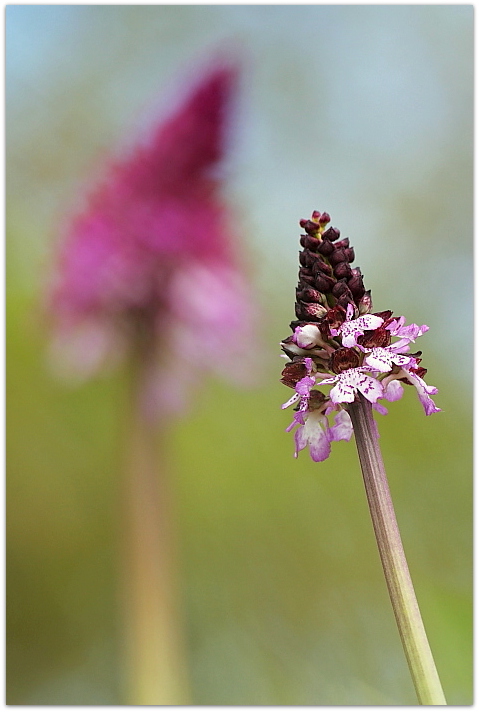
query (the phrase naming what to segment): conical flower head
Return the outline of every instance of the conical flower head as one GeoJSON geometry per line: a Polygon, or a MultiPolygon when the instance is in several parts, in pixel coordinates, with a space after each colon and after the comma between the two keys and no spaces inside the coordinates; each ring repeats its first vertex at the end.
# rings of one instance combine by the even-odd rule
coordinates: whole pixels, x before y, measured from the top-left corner
{"type": "Polygon", "coordinates": [[[428,330],[427,325],[405,324],[405,318],[393,319],[391,310],[373,313],[371,295],[364,287],[361,271],[351,266],[356,256],[348,238],[341,240],[339,230],[332,227],[325,229],[330,220],[329,214],[315,211],[310,219],[299,221],[305,232],[301,237],[300,266],[295,308],[297,320],[290,322],[293,334],[282,341],[282,348],[289,361],[282,373],[282,382],[296,391],[283,407],[297,403],[297,413],[287,431],[299,425],[296,435],[296,453],[309,443],[312,457],[316,460],[328,458],[330,450],[329,442],[334,439],[349,439],[352,433],[347,407],[361,395],[370,401],[378,412],[384,414],[388,411],[378,400],[395,401],[404,393],[401,382],[415,386],[426,416],[439,411],[431,397],[438,390],[423,381],[426,370],[419,366],[421,353],[408,354],[412,342],[428,330]],[[338,410],[342,413],[339,430],[329,427],[327,417],[330,413],[338,410]],[[314,386],[331,386],[328,397],[314,386]],[[318,450],[317,441],[323,444],[318,450]]]}
{"type": "Polygon", "coordinates": [[[64,358],[68,350],[86,376],[111,357],[123,354],[130,347],[137,321],[147,322],[156,339],[163,361],[194,361],[197,366],[212,360],[219,341],[223,352],[237,353],[249,326],[250,312],[243,278],[238,267],[229,211],[224,202],[220,172],[225,154],[230,109],[236,93],[237,71],[232,65],[221,64],[214,67],[199,81],[180,106],[124,159],[108,166],[103,182],[92,191],[85,209],[70,222],[61,246],[56,280],[51,291],[51,310],[55,323],[55,348],[64,358]]]}

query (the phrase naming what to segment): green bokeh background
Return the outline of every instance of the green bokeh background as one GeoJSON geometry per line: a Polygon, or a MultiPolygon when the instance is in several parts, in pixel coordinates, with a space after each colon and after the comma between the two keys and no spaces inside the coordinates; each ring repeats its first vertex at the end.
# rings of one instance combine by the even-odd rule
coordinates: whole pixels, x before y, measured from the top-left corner
{"type": "Polygon", "coordinates": [[[439,387],[442,413],[425,419],[413,388],[379,420],[382,448],[405,548],[425,623],[449,704],[472,704],[472,430],[471,426],[472,218],[472,6],[12,6],[7,9],[7,441],[8,471],[7,494],[7,700],[9,704],[120,705],[121,635],[117,616],[118,498],[125,374],[120,372],[73,389],[58,381],[48,365],[40,296],[49,273],[58,222],[105,152],[123,143],[179,71],[220,42],[241,45],[247,59],[238,144],[231,161],[228,193],[237,211],[259,319],[256,386],[242,391],[208,377],[187,414],[171,427],[168,454],[177,500],[185,622],[194,705],[413,705],[415,698],[384,584],[353,443],[335,443],[330,460],[314,465],[304,453],[294,461],[292,438],[283,432],[290,418],[278,407],[289,395],[277,379],[282,365],[277,344],[289,331],[296,278],[298,220],[316,208],[329,211],[344,235],[349,235],[378,309],[390,308],[432,328],[421,340],[429,382],[439,387]]]}

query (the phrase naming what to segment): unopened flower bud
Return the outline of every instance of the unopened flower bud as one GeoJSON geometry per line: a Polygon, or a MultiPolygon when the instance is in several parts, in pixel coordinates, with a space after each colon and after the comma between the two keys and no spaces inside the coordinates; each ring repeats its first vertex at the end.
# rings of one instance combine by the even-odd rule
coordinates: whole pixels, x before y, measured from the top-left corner
{"type": "Polygon", "coordinates": [[[345,252],[347,256],[347,261],[350,263],[354,261],[355,257],[355,255],[354,248],[347,248],[346,247],[345,252]]]}
{"type": "Polygon", "coordinates": [[[319,219],[321,215],[321,212],[316,210],[312,212],[311,220],[319,222],[319,219]]]}
{"type": "Polygon", "coordinates": [[[338,281],[333,287],[331,291],[333,295],[337,298],[342,294],[349,291],[347,284],[345,281],[338,281]]]}
{"type": "Polygon", "coordinates": [[[299,273],[299,278],[300,282],[303,282],[312,285],[314,284],[314,278],[311,273],[308,269],[300,268],[299,273]]]}
{"type": "Polygon", "coordinates": [[[325,225],[329,223],[331,219],[329,214],[327,212],[323,212],[318,219],[318,221],[321,225],[325,225]]]}
{"type": "Polygon", "coordinates": [[[337,279],[341,279],[345,278],[347,279],[351,277],[351,268],[347,262],[343,262],[338,264],[334,267],[334,274],[337,279]]]}
{"type": "Polygon", "coordinates": [[[349,238],[345,238],[335,243],[337,244],[334,246],[338,249],[339,248],[347,248],[350,246],[350,242],[349,238]]]}
{"type": "Polygon", "coordinates": [[[313,251],[316,251],[319,244],[319,239],[310,235],[306,234],[307,235],[301,235],[300,239],[300,243],[302,247],[306,248],[313,251]]]}
{"type": "Polygon", "coordinates": [[[332,227],[329,227],[322,235],[323,240],[326,239],[332,242],[340,238],[340,230],[336,228],[332,227]]]}
{"type": "Polygon", "coordinates": [[[313,265],[317,258],[315,254],[308,249],[305,249],[299,253],[299,261],[302,267],[309,267],[313,265]]]}
{"type": "Polygon", "coordinates": [[[307,287],[297,291],[297,300],[300,301],[315,303],[321,303],[323,296],[319,291],[311,287],[307,287]]]}
{"type": "Polygon", "coordinates": [[[314,237],[318,235],[319,231],[319,227],[318,223],[309,220],[302,219],[299,224],[309,235],[314,237]]]}
{"type": "Polygon", "coordinates": [[[348,286],[352,293],[355,298],[361,299],[365,292],[363,281],[361,275],[354,274],[354,270],[352,270],[352,276],[348,282],[348,286]]]}
{"type": "Polygon", "coordinates": [[[326,308],[320,304],[316,303],[302,303],[303,310],[308,316],[308,318],[314,318],[319,319],[323,317],[327,312],[327,308],[326,308]]]}
{"type": "Polygon", "coordinates": [[[355,303],[353,298],[349,290],[348,291],[347,293],[343,293],[338,299],[337,304],[345,309],[347,309],[348,305],[350,304],[354,306],[355,306],[355,303]]]}
{"type": "Polygon", "coordinates": [[[330,240],[325,238],[323,233],[323,239],[319,243],[317,250],[322,256],[329,257],[334,251],[334,245],[330,240]]]}
{"type": "Polygon", "coordinates": [[[332,288],[336,283],[334,279],[324,274],[318,273],[314,282],[315,287],[320,291],[326,293],[330,292],[332,288]]]}
{"type": "Polygon", "coordinates": [[[295,314],[298,320],[304,321],[308,321],[310,317],[309,316],[308,312],[306,310],[306,303],[304,302],[296,302],[295,305],[295,314]]]}
{"type": "Polygon", "coordinates": [[[348,262],[346,250],[342,248],[338,248],[340,249],[335,249],[328,259],[330,259],[330,263],[334,266],[342,262],[348,262]]]}
{"type": "Polygon", "coordinates": [[[333,271],[330,265],[329,265],[319,258],[315,262],[312,271],[315,276],[318,273],[328,274],[326,275],[332,276],[333,271]]]}

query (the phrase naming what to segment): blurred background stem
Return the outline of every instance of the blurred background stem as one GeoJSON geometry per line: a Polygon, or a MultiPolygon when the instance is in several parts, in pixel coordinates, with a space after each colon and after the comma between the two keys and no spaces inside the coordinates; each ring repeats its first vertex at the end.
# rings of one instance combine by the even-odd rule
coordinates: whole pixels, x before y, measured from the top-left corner
{"type": "Polygon", "coordinates": [[[420,705],[447,705],[445,699],[425,630],[412,583],[398,527],[378,440],[377,427],[373,417],[371,403],[359,394],[359,400],[349,406],[369,506],[378,547],[390,597],[406,657],[420,705]]]}
{"type": "Polygon", "coordinates": [[[127,705],[184,705],[189,703],[186,667],[183,647],[174,508],[170,478],[164,454],[166,435],[164,422],[153,419],[145,407],[145,384],[148,380],[154,352],[148,329],[144,327],[136,341],[138,349],[132,361],[132,373],[129,404],[130,412],[125,436],[126,466],[123,493],[123,518],[120,524],[122,531],[122,622],[123,690],[127,705]]]}

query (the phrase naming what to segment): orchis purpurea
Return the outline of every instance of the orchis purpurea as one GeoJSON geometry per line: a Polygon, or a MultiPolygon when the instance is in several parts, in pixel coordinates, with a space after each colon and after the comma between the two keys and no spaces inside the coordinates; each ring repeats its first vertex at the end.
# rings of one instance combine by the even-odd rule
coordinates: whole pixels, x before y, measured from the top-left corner
{"type": "Polygon", "coordinates": [[[299,281],[296,293],[296,320],[291,323],[293,334],[282,341],[281,345],[288,362],[282,373],[282,382],[295,390],[295,394],[282,407],[287,407],[299,401],[294,419],[287,432],[297,426],[295,455],[308,444],[313,461],[323,461],[329,456],[331,440],[350,440],[352,425],[347,411],[348,405],[358,400],[358,394],[362,394],[380,414],[386,414],[387,410],[380,400],[395,401],[403,396],[403,383],[415,386],[426,415],[440,411],[431,398],[438,390],[423,381],[426,369],[421,366],[421,352],[409,353],[412,343],[429,329],[426,325],[405,324],[405,317],[393,318],[392,311],[372,312],[371,292],[365,290],[361,270],[350,266],[356,256],[348,238],[340,240],[340,231],[334,227],[325,228],[331,219],[328,214],[314,211],[310,220],[301,220],[300,225],[305,231],[301,238],[299,281]],[[337,410],[340,424],[330,427],[327,418],[330,413],[337,410]],[[327,396],[315,386],[332,386],[327,396]]]}
{"type": "Polygon", "coordinates": [[[54,334],[52,351],[57,369],[86,378],[106,366],[125,361],[129,397],[120,413],[126,418],[124,443],[125,463],[122,487],[120,589],[122,632],[123,683],[126,705],[184,705],[189,702],[188,677],[181,605],[181,568],[177,557],[174,509],[174,483],[162,455],[168,446],[168,429],[173,416],[184,411],[192,400],[193,386],[205,371],[218,371],[228,379],[246,376],[252,318],[247,282],[240,265],[232,214],[225,198],[223,166],[227,153],[231,113],[237,93],[237,67],[229,61],[221,61],[202,74],[183,100],[153,131],[134,144],[128,155],[106,166],[103,181],[94,186],[83,210],[67,224],[49,300],[54,334]]]}
{"type": "Polygon", "coordinates": [[[370,511],[384,573],[403,646],[419,702],[423,704],[442,705],[446,703],[425,631],[408,568],[395,515],[378,441],[378,430],[372,414],[373,408],[383,415],[388,412],[380,400],[395,401],[403,395],[403,383],[415,386],[426,416],[439,411],[431,398],[438,390],[423,381],[426,370],[421,365],[421,352],[410,353],[411,343],[428,330],[427,325],[405,324],[405,317],[393,318],[391,310],[372,313],[371,293],[365,290],[360,269],[350,267],[355,256],[348,239],[339,240],[339,229],[325,226],[331,221],[328,214],[314,211],[310,220],[299,221],[306,234],[301,235],[299,282],[296,294],[296,320],[291,323],[293,334],[281,343],[287,361],[280,380],[295,391],[283,408],[296,404],[294,419],[286,431],[295,429],[295,456],[308,445],[312,460],[319,462],[328,458],[333,440],[349,440],[354,433],[370,511]],[[316,387],[331,386],[328,395],[316,387]],[[334,426],[327,417],[334,412],[334,426]]]}
{"type": "Polygon", "coordinates": [[[241,267],[232,212],[224,197],[224,165],[228,150],[233,109],[237,98],[238,68],[229,60],[212,65],[170,115],[137,143],[126,156],[106,165],[104,179],[93,188],[83,210],[67,222],[57,261],[57,267],[49,297],[53,328],[52,353],[56,370],[83,380],[104,368],[129,359],[145,331],[151,343],[151,364],[143,392],[144,406],[153,418],[164,420],[183,411],[191,400],[192,387],[204,372],[213,370],[230,380],[248,380],[248,350],[244,345],[251,340],[252,307],[246,278],[241,267]],[[226,358],[217,359],[220,351],[226,358]]]}

